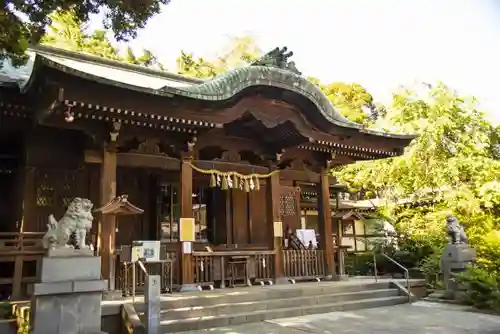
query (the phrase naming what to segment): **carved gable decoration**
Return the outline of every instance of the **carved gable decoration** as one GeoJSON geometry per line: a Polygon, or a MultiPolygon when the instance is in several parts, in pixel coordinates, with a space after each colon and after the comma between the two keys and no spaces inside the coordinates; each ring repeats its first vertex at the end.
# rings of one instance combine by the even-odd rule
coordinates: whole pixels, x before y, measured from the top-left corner
{"type": "Polygon", "coordinates": [[[293,72],[299,75],[303,74],[296,68],[294,61],[289,62],[288,59],[293,56],[293,52],[288,50],[287,46],[281,48],[277,47],[266,54],[260,59],[251,64],[251,66],[265,66],[274,67],[293,72]]]}

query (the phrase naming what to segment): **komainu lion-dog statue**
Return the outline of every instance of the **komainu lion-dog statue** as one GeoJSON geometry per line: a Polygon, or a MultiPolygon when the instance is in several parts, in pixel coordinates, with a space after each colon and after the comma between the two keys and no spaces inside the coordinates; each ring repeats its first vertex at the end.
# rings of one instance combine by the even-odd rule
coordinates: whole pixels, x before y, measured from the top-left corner
{"type": "Polygon", "coordinates": [[[78,249],[87,249],[90,247],[86,243],[86,236],[92,226],[93,217],[92,212],[93,205],[90,200],[83,198],[75,197],[70,203],[63,217],[58,222],[53,215],[48,216],[49,222],[47,225],[47,231],[43,238],[43,245],[45,249],[54,249],[66,247],[71,247],[68,244],[72,235],[74,236],[74,246],[78,249]]]}

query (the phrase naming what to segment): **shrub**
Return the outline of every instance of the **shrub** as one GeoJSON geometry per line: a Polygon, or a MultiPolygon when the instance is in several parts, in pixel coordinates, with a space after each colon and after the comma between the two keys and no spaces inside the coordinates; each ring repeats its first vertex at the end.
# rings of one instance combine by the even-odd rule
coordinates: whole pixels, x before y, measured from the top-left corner
{"type": "Polygon", "coordinates": [[[498,276],[487,269],[478,266],[474,266],[469,268],[463,273],[456,275],[456,280],[464,286],[465,290],[464,302],[474,306],[480,309],[490,309],[500,313],[500,284],[498,276]]]}
{"type": "Polygon", "coordinates": [[[421,261],[420,266],[421,271],[426,281],[427,286],[431,289],[444,289],[444,284],[440,274],[441,270],[441,260],[442,252],[440,249],[436,249],[433,253],[430,254],[421,261]]]}
{"type": "Polygon", "coordinates": [[[11,302],[0,302],[0,319],[8,319],[12,318],[12,307],[10,303],[11,302]]]}

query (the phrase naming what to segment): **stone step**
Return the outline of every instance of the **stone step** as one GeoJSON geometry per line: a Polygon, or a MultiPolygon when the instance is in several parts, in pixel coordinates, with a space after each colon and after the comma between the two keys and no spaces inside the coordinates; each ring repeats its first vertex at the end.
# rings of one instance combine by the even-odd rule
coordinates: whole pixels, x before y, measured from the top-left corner
{"type": "Polygon", "coordinates": [[[296,307],[276,309],[242,313],[238,313],[207,317],[198,317],[186,319],[170,320],[161,320],[161,332],[166,333],[179,332],[229,326],[241,324],[282,318],[295,317],[312,314],[316,314],[340,311],[348,311],[395,305],[405,303],[408,297],[402,296],[387,297],[366,299],[339,302],[328,304],[300,306],[296,307]]]}
{"type": "MultiPolygon", "coordinates": [[[[216,290],[207,292],[187,294],[187,293],[174,295],[164,296],[161,305],[162,310],[201,307],[205,307],[223,304],[251,302],[265,300],[293,298],[307,296],[307,297],[325,295],[383,289],[390,288],[390,282],[368,282],[361,284],[345,284],[341,283],[335,284],[331,282],[321,282],[319,283],[304,283],[282,286],[273,286],[255,287],[240,289],[234,289],[216,290]]],[[[136,306],[137,312],[144,312],[144,304],[139,302],[136,306]]]]}
{"type": "Polygon", "coordinates": [[[163,309],[161,315],[161,320],[170,320],[196,318],[211,317],[231,314],[248,313],[252,312],[270,310],[298,307],[306,307],[313,306],[365,299],[370,299],[399,296],[399,290],[395,289],[379,289],[373,290],[317,295],[278,299],[262,299],[249,302],[222,303],[203,307],[198,306],[174,309],[163,309]]]}

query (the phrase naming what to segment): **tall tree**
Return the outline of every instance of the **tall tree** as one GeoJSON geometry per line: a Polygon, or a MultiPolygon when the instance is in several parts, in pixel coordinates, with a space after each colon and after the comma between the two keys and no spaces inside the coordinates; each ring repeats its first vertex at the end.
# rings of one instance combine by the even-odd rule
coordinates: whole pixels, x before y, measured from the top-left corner
{"type": "Polygon", "coordinates": [[[207,60],[203,58],[195,58],[192,53],[181,51],[181,55],[177,59],[177,70],[179,74],[201,78],[210,78],[233,69],[243,67],[256,60],[262,55],[261,49],[257,46],[256,39],[251,36],[245,36],[241,37],[232,37],[216,59],[212,60],[207,60]]]}
{"type": "Polygon", "coordinates": [[[359,84],[355,83],[349,83],[335,82],[328,84],[322,83],[319,79],[312,77],[308,77],[308,80],[317,85],[329,99],[334,106],[340,111],[343,116],[354,122],[364,124],[368,126],[370,124],[379,117],[379,114],[383,113],[383,107],[375,105],[371,94],[363,87],[359,84]]]}
{"type": "Polygon", "coordinates": [[[155,67],[163,70],[163,67],[156,57],[148,50],[143,50],[140,56],[136,55],[130,46],[126,47],[124,55],[122,57],[117,49],[110,41],[105,31],[101,30],[94,31],[89,35],[84,33],[86,27],[76,16],[73,11],[59,11],[51,14],[51,23],[47,29],[47,32],[42,39],[41,43],[72,51],[87,53],[109,59],[116,60],[147,67],[155,67]]]}
{"type": "Polygon", "coordinates": [[[177,65],[177,72],[180,74],[193,77],[200,78],[210,78],[214,77],[219,74],[216,70],[214,65],[210,62],[206,61],[202,58],[195,58],[192,53],[187,53],[181,50],[181,55],[176,59],[177,65]]]}
{"type": "Polygon", "coordinates": [[[50,14],[51,24],[47,27],[47,31],[41,40],[41,44],[49,45],[71,51],[82,52],[87,53],[114,60],[119,60],[117,49],[112,44],[107,37],[105,31],[99,30],[94,31],[90,36],[84,33],[85,25],[78,19],[73,11],[58,11],[50,14]]]}
{"type": "Polygon", "coordinates": [[[258,46],[256,38],[248,35],[249,36],[231,37],[228,43],[223,48],[220,54],[214,62],[215,67],[217,72],[220,73],[246,66],[261,57],[263,53],[259,46],[258,46]]]}
{"type": "Polygon", "coordinates": [[[500,164],[498,152],[499,142],[499,131],[488,122],[477,108],[475,99],[460,96],[442,84],[435,86],[424,86],[412,91],[404,89],[394,94],[392,106],[387,108],[387,115],[379,120],[374,126],[380,129],[400,133],[415,133],[421,135],[407,149],[403,156],[388,159],[358,163],[345,167],[335,173],[340,181],[347,184],[354,190],[363,190],[373,197],[378,196],[386,199],[385,213],[396,220],[400,229],[419,242],[433,242],[444,238],[444,218],[450,214],[455,214],[466,224],[473,243],[477,243],[485,235],[494,229],[500,229],[500,164]],[[430,204],[408,209],[393,205],[401,198],[406,198],[432,200],[430,204]]]}
{"type": "Polygon", "coordinates": [[[96,14],[103,10],[105,14],[103,22],[105,28],[113,30],[116,40],[123,41],[136,37],[137,29],[143,28],[150,17],[160,12],[161,6],[168,4],[170,0],[157,0],[139,1],[127,0],[123,1],[101,0],[80,1],[76,0],[46,0],[42,1],[22,0],[5,0],[0,15],[0,32],[0,61],[9,57],[14,65],[23,64],[27,59],[25,52],[28,45],[38,43],[43,36],[47,27],[51,22],[50,14],[55,11],[73,9],[78,20],[87,22],[91,14],[96,14]]]}
{"type": "Polygon", "coordinates": [[[81,51],[85,46],[85,40],[86,36],[83,32],[85,28],[81,21],[77,19],[72,11],[58,11],[50,14],[49,17],[52,23],[47,27],[45,35],[42,37],[41,42],[45,44],[71,51],[81,51]]]}
{"type": "Polygon", "coordinates": [[[106,36],[106,32],[102,30],[95,30],[90,36],[86,36],[86,39],[83,48],[84,51],[104,58],[116,60],[120,60],[117,49],[110,41],[106,36]]]}

